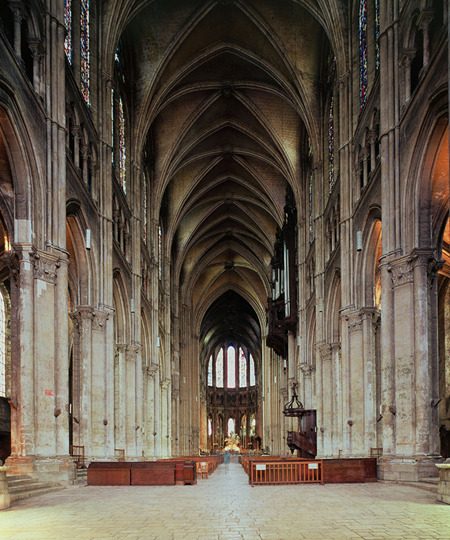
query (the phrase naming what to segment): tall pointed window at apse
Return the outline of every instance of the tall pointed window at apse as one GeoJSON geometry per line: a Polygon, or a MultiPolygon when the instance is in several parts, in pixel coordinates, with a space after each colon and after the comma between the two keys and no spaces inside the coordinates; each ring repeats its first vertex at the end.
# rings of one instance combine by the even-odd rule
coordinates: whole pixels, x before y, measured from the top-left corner
{"type": "Polygon", "coordinates": [[[208,363],[208,369],[207,382],[208,386],[213,386],[213,357],[211,356],[208,363]]]}
{"type": "Polygon", "coordinates": [[[90,0],[80,0],[80,39],[81,61],[81,92],[87,104],[90,105],[90,24],[89,20],[90,12],[90,0]]]}
{"type": "Polygon", "coordinates": [[[367,0],[360,0],[359,9],[359,56],[360,68],[359,73],[360,85],[360,112],[363,109],[366,102],[367,96],[368,79],[367,52],[367,0]]]}
{"type": "Polygon", "coordinates": [[[223,388],[224,386],[224,380],[223,376],[224,366],[223,349],[221,348],[217,356],[216,361],[216,387],[219,388],[223,388]]]}
{"type": "Polygon", "coordinates": [[[375,37],[376,59],[376,69],[378,70],[380,66],[380,46],[379,42],[380,34],[380,0],[375,0],[375,37]]]}
{"type": "Polygon", "coordinates": [[[64,17],[64,22],[66,30],[66,34],[64,42],[65,53],[70,64],[72,63],[72,0],[65,0],[64,17]]]}
{"type": "Polygon", "coordinates": [[[247,386],[247,359],[242,348],[239,348],[239,384],[240,388],[243,388],[247,386]]]}
{"type": "Polygon", "coordinates": [[[121,185],[125,194],[126,192],[126,156],[125,133],[125,122],[123,102],[122,97],[119,97],[118,119],[119,129],[119,182],[121,185]]]}
{"type": "Polygon", "coordinates": [[[2,293],[0,290],[0,396],[6,397],[6,310],[4,298],[2,293]]]}
{"type": "Polygon", "coordinates": [[[236,354],[234,346],[229,346],[227,350],[227,388],[236,388],[236,354]]]}
{"type": "Polygon", "coordinates": [[[112,157],[112,164],[114,168],[115,163],[114,144],[114,121],[115,123],[114,117],[115,119],[114,110],[114,88],[111,88],[111,137],[112,157]]]}
{"type": "Polygon", "coordinates": [[[249,378],[250,386],[255,386],[256,382],[255,365],[254,359],[253,358],[251,354],[250,356],[250,369],[249,378]]]}
{"type": "Polygon", "coordinates": [[[330,192],[333,187],[335,181],[334,160],[334,97],[331,97],[330,108],[329,112],[328,133],[328,139],[329,161],[329,184],[330,192]]]}
{"type": "Polygon", "coordinates": [[[142,209],[143,215],[143,237],[144,243],[147,243],[147,228],[148,224],[147,217],[147,206],[148,186],[147,177],[145,173],[144,172],[143,179],[143,205],[142,209]]]}

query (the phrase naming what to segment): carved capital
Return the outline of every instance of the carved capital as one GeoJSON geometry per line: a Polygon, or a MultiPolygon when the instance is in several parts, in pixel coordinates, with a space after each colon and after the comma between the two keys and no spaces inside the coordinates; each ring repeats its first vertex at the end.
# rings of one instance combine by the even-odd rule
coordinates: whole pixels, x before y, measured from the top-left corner
{"type": "Polygon", "coordinates": [[[407,284],[413,282],[413,269],[411,264],[412,260],[409,256],[408,258],[392,261],[390,265],[388,265],[387,270],[391,273],[392,285],[394,287],[407,284]]]}
{"type": "Polygon", "coordinates": [[[434,11],[431,7],[427,9],[423,9],[420,14],[418,18],[416,23],[418,28],[423,32],[428,32],[429,27],[434,17],[434,11]]]}
{"type": "Polygon", "coordinates": [[[109,313],[102,311],[96,310],[92,312],[93,318],[92,329],[95,330],[100,331],[104,329],[106,325],[106,323],[109,318],[109,313]]]}
{"type": "Polygon", "coordinates": [[[165,379],[160,381],[160,385],[161,389],[166,390],[170,388],[171,384],[171,380],[169,379],[165,379]]]}
{"type": "Polygon", "coordinates": [[[41,252],[35,251],[32,256],[34,260],[33,262],[34,266],[34,278],[53,284],[57,283],[56,282],[57,276],[57,269],[61,266],[61,262],[59,258],[46,252],[41,252]]]}
{"type": "Polygon", "coordinates": [[[414,49],[404,49],[401,56],[400,61],[400,66],[404,68],[409,68],[413,59],[414,59],[416,54],[416,50],[414,49]]]}
{"type": "Polygon", "coordinates": [[[362,330],[362,325],[363,317],[361,313],[359,312],[354,312],[345,316],[349,333],[362,330]]]}
{"type": "Polygon", "coordinates": [[[316,343],[315,347],[319,354],[322,361],[323,362],[324,361],[331,360],[332,354],[332,352],[331,345],[327,343],[316,343]]]}

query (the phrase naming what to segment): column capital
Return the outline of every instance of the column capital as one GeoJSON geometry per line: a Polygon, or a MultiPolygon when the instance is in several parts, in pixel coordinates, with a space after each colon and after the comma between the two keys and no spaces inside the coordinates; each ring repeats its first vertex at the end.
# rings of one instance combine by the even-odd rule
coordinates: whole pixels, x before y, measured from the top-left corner
{"type": "Polygon", "coordinates": [[[416,53],[416,49],[404,49],[402,52],[399,62],[400,66],[405,68],[409,68],[413,59],[415,58],[416,53]]]}
{"type": "Polygon", "coordinates": [[[92,314],[93,316],[93,327],[92,325],[93,330],[103,330],[109,318],[110,314],[107,312],[100,310],[93,310],[92,314]]]}
{"type": "Polygon", "coordinates": [[[434,10],[431,8],[426,8],[421,11],[421,12],[418,17],[416,23],[417,27],[423,32],[427,32],[432,21],[434,17],[434,10]]]}

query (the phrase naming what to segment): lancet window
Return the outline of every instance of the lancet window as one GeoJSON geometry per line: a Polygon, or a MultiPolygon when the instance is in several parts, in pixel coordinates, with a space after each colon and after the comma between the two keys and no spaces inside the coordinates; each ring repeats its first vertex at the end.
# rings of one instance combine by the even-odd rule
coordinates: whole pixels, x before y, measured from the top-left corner
{"type": "Polygon", "coordinates": [[[333,187],[335,182],[334,157],[334,97],[332,97],[330,103],[329,115],[328,128],[328,141],[329,163],[329,184],[330,192],[333,187]]]}
{"type": "Polygon", "coordinates": [[[209,387],[214,386],[214,380],[216,388],[222,388],[231,389],[252,387],[256,385],[256,379],[255,362],[252,355],[245,352],[242,347],[237,348],[233,345],[229,345],[226,349],[226,362],[224,355],[224,348],[220,348],[215,358],[211,355],[208,362],[207,373],[207,383],[209,387]],[[223,385],[226,380],[226,386],[223,385]],[[238,349],[238,354],[235,353],[238,349]]]}
{"type": "Polygon", "coordinates": [[[65,0],[64,15],[64,22],[66,30],[66,34],[64,44],[65,52],[68,59],[69,63],[72,63],[72,0],[65,0]]]}
{"type": "Polygon", "coordinates": [[[359,9],[359,76],[360,98],[360,110],[363,109],[367,99],[368,76],[367,51],[367,0],[360,0],[359,9]]]}
{"type": "Polygon", "coordinates": [[[80,41],[81,63],[81,92],[87,104],[90,105],[90,0],[81,0],[80,5],[80,41]]]}
{"type": "Polygon", "coordinates": [[[118,180],[123,190],[126,194],[126,155],[125,132],[125,121],[123,101],[121,95],[119,98],[118,116],[119,138],[119,176],[118,180]]]}
{"type": "Polygon", "coordinates": [[[147,177],[145,173],[144,172],[143,179],[142,209],[143,219],[143,237],[144,243],[147,243],[147,237],[148,217],[147,210],[148,198],[147,200],[148,194],[148,186],[147,177]]]}

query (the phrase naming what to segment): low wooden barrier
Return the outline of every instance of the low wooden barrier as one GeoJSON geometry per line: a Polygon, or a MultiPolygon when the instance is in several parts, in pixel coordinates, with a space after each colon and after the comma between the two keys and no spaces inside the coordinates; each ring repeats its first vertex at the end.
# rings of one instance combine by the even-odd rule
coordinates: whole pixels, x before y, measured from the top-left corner
{"type": "Polygon", "coordinates": [[[249,463],[259,461],[257,462],[276,461],[285,461],[294,462],[307,461],[307,458],[288,457],[274,456],[269,456],[241,456],[239,460],[244,469],[247,474],[249,474],[249,463]]]}
{"type": "Polygon", "coordinates": [[[175,472],[176,462],[162,462],[156,461],[154,462],[140,462],[132,463],[131,468],[131,475],[130,484],[139,486],[162,485],[175,485],[175,472]]]}
{"type": "Polygon", "coordinates": [[[324,483],[352,483],[377,482],[377,463],[376,458],[341,458],[339,459],[329,459],[323,460],[324,464],[324,470],[323,475],[324,483]]]}
{"type": "Polygon", "coordinates": [[[126,485],[129,486],[131,482],[131,463],[127,462],[91,462],[87,471],[87,485],[104,486],[122,486],[126,485]]]}
{"type": "Polygon", "coordinates": [[[265,456],[256,458],[250,457],[241,457],[240,461],[249,478],[249,482],[253,485],[260,484],[281,484],[317,482],[324,483],[360,483],[377,481],[377,458],[349,458],[314,460],[299,458],[269,457],[265,456]],[[308,472],[315,470],[313,463],[316,463],[319,471],[317,481],[315,473],[308,472]]]}
{"type": "Polygon", "coordinates": [[[258,460],[254,461],[250,460],[249,467],[249,483],[252,485],[258,485],[291,484],[308,483],[323,483],[322,478],[323,464],[321,460],[270,460],[258,460]]]}
{"type": "Polygon", "coordinates": [[[196,464],[193,460],[163,460],[159,461],[137,462],[91,462],[87,472],[87,484],[99,486],[130,485],[176,485],[196,484],[197,477],[196,464]]]}

